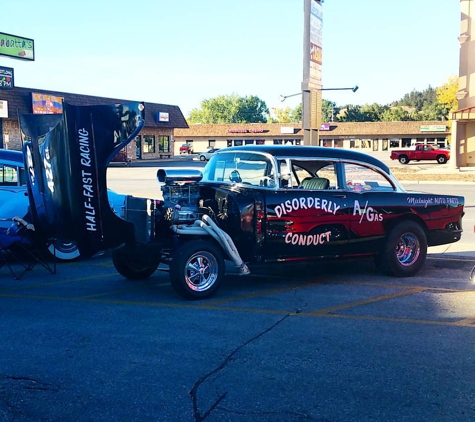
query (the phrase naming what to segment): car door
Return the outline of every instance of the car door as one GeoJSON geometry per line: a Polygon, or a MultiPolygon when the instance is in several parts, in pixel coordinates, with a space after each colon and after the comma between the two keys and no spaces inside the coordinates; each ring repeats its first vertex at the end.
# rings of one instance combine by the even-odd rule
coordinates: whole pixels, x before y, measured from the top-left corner
{"type": "Polygon", "coordinates": [[[354,254],[363,254],[377,252],[386,234],[385,226],[388,220],[400,214],[404,204],[399,202],[404,200],[397,192],[397,188],[381,173],[368,166],[351,163],[342,163],[342,171],[346,186],[346,192],[349,204],[350,233],[349,240],[349,253],[354,254]]]}
{"type": "Polygon", "coordinates": [[[267,260],[278,259],[298,260],[346,253],[349,236],[349,213],[346,193],[338,186],[335,166],[333,163],[321,169],[318,176],[327,176],[332,179],[327,189],[307,189],[298,187],[304,175],[297,175],[294,164],[292,175],[286,180],[282,180],[278,189],[265,191],[266,210],[265,241],[264,254],[267,260]]]}
{"type": "Polygon", "coordinates": [[[429,154],[429,153],[423,145],[417,145],[415,150],[414,153],[414,159],[417,160],[427,159],[429,154]]]}

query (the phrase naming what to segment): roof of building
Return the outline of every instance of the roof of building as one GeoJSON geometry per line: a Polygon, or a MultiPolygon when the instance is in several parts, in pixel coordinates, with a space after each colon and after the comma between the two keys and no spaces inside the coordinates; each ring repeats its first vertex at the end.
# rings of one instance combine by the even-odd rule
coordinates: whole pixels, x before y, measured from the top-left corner
{"type": "MultiPolygon", "coordinates": [[[[408,137],[421,134],[421,127],[434,126],[446,126],[446,131],[434,130],[424,130],[424,134],[428,136],[444,136],[450,133],[450,124],[446,121],[403,121],[401,122],[333,122],[329,123],[329,130],[320,130],[320,137],[362,137],[366,136],[371,137],[378,136],[393,137],[408,137]]],[[[239,135],[240,137],[257,139],[260,134],[267,137],[272,136],[279,137],[290,137],[297,134],[302,137],[303,133],[300,123],[250,123],[248,124],[191,124],[188,129],[175,129],[174,134],[175,137],[222,137],[231,136],[234,138],[239,135]]]]}
{"type": "MultiPolygon", "coordinates": [[[[37,93],[62,97],[65,102],[74,105],[96,105],[122,103],[130,102],[136,100],[111,98],[69,93],[32,88],[16,87],[10,90],[4,90],[0,91],[0,100],[8,101],[8,115],[10,119],[17,119],[19,114],[27,114],[32,113],[32,92],[37,93]]],[[[166,128],[170,129],[177,128],[187,128],[188,124],[179,107],[174,105],[144,102],[145,108],[145,127],[162,128],[166,128]],[[159,113],[168,113],[168,122],[166,118],[159,119],[159,113]]]]}

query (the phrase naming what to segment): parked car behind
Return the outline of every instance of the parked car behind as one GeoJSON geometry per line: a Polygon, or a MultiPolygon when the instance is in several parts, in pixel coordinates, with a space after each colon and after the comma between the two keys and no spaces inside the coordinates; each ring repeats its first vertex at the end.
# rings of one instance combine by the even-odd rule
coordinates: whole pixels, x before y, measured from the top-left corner
{"type": "MultiPolygon", "coordinates": [[[[7,228],[12,225],[12,217],[19,217],[23,218],[28,215],[29,202],[26,184],[26,175],[24,165],[24,159],[22,151],[0,149],[0,227],[7,228]]],[[[65,239],[58,239],[50,248],[51,253],[55,252],[55,256],[61,260],[71,260],[79,257],[79,252],[74,242],[71,242],[65,239]]],[[[109,204],[116,214],[123,217],[124,213],[125,201],[126,195],[119,194],[109,189],[108,192],[109,204]]]]}
{"type": "Polygon", "coordinates": [[[193,148],[191,144],[185,143],[180,146],[179,153],[182,154],[192,154],[193,152],[193,148]]]}
{"type": "Polygon", "coordinates": [[[219,148],[211,148],[207,150],[208,151],[198,153],[197,159],[201,161],[209,161],[210,158],[218,151],[219,151],[219,148]]]}
{"type": "Polygon", "coordinates": [[[415,144],[413,147],[405,149],[391,151],[390,159],[394,160],[398,160],[402,164],[408,164],[412,160],[416,161],[427,160],[434,160],[441,164],[445,164],[450,158],[450,150],[442,149],[432,145],[426,144],[415,144]]]}

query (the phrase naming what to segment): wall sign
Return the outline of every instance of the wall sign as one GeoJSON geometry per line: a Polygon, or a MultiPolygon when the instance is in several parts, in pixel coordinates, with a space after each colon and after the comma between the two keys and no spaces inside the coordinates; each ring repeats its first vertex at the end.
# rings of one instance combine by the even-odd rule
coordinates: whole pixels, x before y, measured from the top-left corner
{"type": "Polygon", "coordinates": [[[32,93],[32,110],[33,114],[62,114],[63,110],[63,97],[39,93],[32,93]]]}
{"type": "Polygon", "coordinates": [[[6,56],[22,60],[34,61],[34,40],[13,35],[4,33],[0,33],[0,56],[6,56]]]}
{"type": "Polygon", "coordinates": [[[447,129],[446,125],[424,125],[420,126],[420,131],[423,132],[443,132],[447,131],[447,129]]]}
{"type": "Polygon", "coordinates": [[[14,87],[14,70],[13,68],[3,67],[0,66],[0,90],[3,89],[13,89],[14,87]]]}
{"type": "Polygon", "coordinates": [[[156,116],[157,123],[158,122],[169,122],[169,113],[165,112],[158,112],[156,116]]]}

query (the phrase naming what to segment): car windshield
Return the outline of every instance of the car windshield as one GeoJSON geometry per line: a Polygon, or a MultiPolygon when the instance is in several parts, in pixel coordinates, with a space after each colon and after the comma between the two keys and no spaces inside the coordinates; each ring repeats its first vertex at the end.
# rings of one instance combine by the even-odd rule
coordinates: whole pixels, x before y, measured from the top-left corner
{"type": "Polygon", "coordinates": [[[274,164],[266,155],[258,153],[234,152],[226,152],[213,155],[204,170],[202,182],[216,182],[239,183],[245,184],[253,186],[275,187],[274,164]]]}

